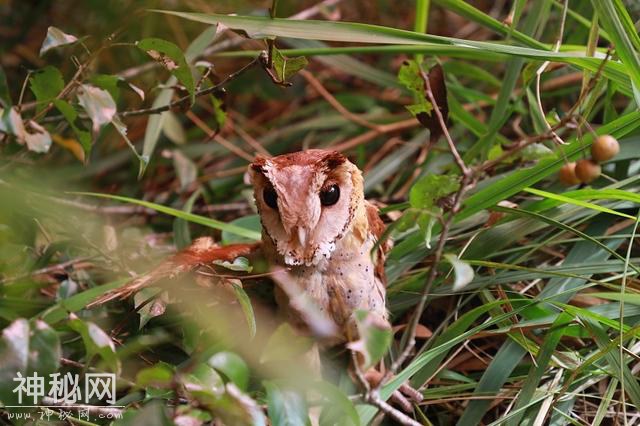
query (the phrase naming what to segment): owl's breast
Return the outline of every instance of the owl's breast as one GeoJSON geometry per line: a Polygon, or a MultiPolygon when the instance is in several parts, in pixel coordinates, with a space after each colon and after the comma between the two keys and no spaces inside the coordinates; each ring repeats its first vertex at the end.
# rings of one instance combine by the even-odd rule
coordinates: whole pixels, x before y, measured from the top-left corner
{"type": "MultiPolygon", "coordinates": [[[[338,245],[330,258],[314,267],[299,267],[292,270],[293,275],[299,287],[321,313],[331,319],[338,327],[342,335],[342,339],[347,338],[348,329],[352,324],[352,314],[357,310],[366,310],[374,313],[383,318],[387,317],[385,302],[385,288],[381,280],[375,275],[375,266],[370,254],[374,244],[373,238],[368,238],[365,242],[357,244],[357,240],[350,241],[346,239],[338,245]]],[[[290,322],[303,329],[307,326],[302,315],[287,305],[287,300],[281,300],[280,307],[287,316],[290,322]]]]}

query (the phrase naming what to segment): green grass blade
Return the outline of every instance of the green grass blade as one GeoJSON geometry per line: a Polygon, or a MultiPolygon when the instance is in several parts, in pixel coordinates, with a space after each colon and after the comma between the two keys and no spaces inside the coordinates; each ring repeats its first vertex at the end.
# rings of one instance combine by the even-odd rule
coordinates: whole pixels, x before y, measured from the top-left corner
{"type": "Polygon", "coordinates": [[[245,228],[235,225],[226,223],[213,219],[191,213],[150,202],[121,196],[106,194],[83,192],[77,192],[73,194],[110,199],[142,206],[182,219],[205,226],[227,232],[257,241],[261,239],[261,234],[253,230],[245,228]]]}

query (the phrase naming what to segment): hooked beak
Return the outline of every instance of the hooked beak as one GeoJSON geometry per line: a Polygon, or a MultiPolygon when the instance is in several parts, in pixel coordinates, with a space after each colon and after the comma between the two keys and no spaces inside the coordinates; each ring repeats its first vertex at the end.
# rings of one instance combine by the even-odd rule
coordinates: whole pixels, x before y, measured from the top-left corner
{"type": "Polygon", "coordinates": [[[306,229],[302,227],[299,226],[297,229],[297,233],[299,244],[304,247],[306,245],[307,233],[306,229]]]}

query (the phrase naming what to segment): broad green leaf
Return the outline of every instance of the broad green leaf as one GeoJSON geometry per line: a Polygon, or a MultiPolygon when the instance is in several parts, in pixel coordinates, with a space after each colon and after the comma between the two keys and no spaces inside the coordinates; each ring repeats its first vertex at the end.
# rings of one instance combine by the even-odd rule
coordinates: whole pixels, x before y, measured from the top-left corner
{"type": "Polygon", "coordinates": [[[111,371],[117,374],[120,374],[120,362],[115,351],[115,346],[111,338],[98,326],[94,323],[89,321],[84,321],[76,317],[69,320],[68,325],[71,329],[79,333],[83,340],[88,360],[97,355],[106,363],[111,371]]]}
{"type": "Polygon", "coordinates": [[[459,186],[459,177],[454,175],[439,175],[429,174],[419,179],[413,186],[410,191],[409,201],[412,207],[420,209],[431,209],[437,206],[437,201],[441,198],[446,196],[458,190],[459,186]]]}
{"type": "Polygon", "coordinates": [[[314,343],[310,338],[302,336],[295,332],[293,328],[287,323],[282,323],[270,337],[260,357],[260,362],[263,363],[275,361],[283,361],[296,359],[308,351],[314,343]]]}
{"type": "Polygon", "coordinates": [[[152,58],[163,66],[183,84],[189,93],[191,98],[192,105],[195,100],[195,84],[192,73],[183,53],[179,47],[173,43],[168,41],[156,38],[147,38],[140,41],[136,44],[138,48],[146,52],[152,58]]]}
{"type": "MultiPolygon", "coordinates": [[[[144,136],[142,156],[144,160],[140,165],[139,175],[142,176],[146,167],[152,156],[168,113],[168,111],[162,112],[164,113],[151,115],[148,119],[144,136]]],[[[185,58],[188,63],[192,63],[204,50],[208,46],[212,43],[217,33],[217,24],[211,26],[202,32],[187,48],[185,54],[185,58]]],[[[167,105],[171,102],[174,92],[173,86],[178,82],[177,78],[173,75],[165,82],[164,87],[154,100],[152,104],[153,108],[161,107],[167,105]]]]}
{"type": "Polygon", "coordinates": [[[318,381],[311,386],[313,390],[317,392],[327,400],[323,413],[329,408],[334,412],[336,412],[339,416],[335,421],[329,424],[333,425],[340,421],[340,425],[346,424],[355,426],[363,424],[369,424],[360,421],[360,417],[353,403],[347,396],[343,390],[326,381],[318,381]]]}
{"type": "Polygon", "coordinates": [[[298,72],[306,67],[308,63],[307,59],[303,56],[289,58],[284,56],[278,49],[274,47],[272,53],[273,67],[276,75],[280,82],[286,82],[298,72]]]}
{"type": "Polygon", "coordinates": [[[232,262],[226,261],[215,260],[213,263],[221,266],[227,269],[234,271],[251,272],[253,268],[250,264],[248,259],[244,257],[236,257],[232,262]]]}
{"type": "Polygon", "coordinates": [[[128,82],[123,78],[116,75],[98,74],[91,77],[90,80],[96,86],[108,91],[116,103],[120,100],[120,94],[122,89],[134,92],[139,96],[142,101],[146,98],[143,90],[128,82]]]}
{"type": "Polygon", "coordinates": [[[170,388],[174,379],[174,373],[175,375],[174,367],[164,362],[158,362],[158,363],[150,367],[141,370],[137,372],[135,381],[138,386],[145,387],[170,388]]]}
{"type": "Polygon", "coordinates": [[[86,129],[75,108],[64,100],[58,99],[54,100],[55,106],[65,118],[69,124],[81,145],[85,153],[85,159],[89,157],[92,145],[92,139],[91,132],[86,129]]]}
{"type": "MultiPolygon", "coordinates": [[[[256,233],[256,235],[260,235],[262,227],[260,221],[259,215],[249,215],[240,217],[230,222],[231,225],[238,226],[252,231],[256,233]]],[[[221,238],[223,244],[239,243],[243,242],[247,242],[255,240],[244,237],[223,230],[221,238]]]]}
{"type": "Polygon", "coordinates": [[[134,295],[134,305],[140,317],[140,320],[138,328],[142,329],[152,318],[160,316],[164,314],[166,310],[167,298],[166,293],[161,291],[159,288],[152,287],[148,287],[142,289],[134,295]]]}
{"type": "Polygon", "coordinates": [[[51,101],[61,93],[64,87],[64,80],[60,71],[56,68],[52,66],[47,66],[31,74],[29,80],[30,84],[30,88],[36,98],[38,105],[38,111],[44,108],[46,103],[51,101]]]}
{"type": "MultiPolygon", "coordinates": [[[[0,368],[0,397],[4,404],[18,404],[18,394],[12,391],[20,383],[13,380],[19,378],[19,374],[25,378],[36,374],[48,381],[48,375],[57,371],[62,354],[59,337],[56,332],[40,319],[30,322],[23,318],[19,318],[3,329],[0,341],[0,360],[2,360],[2,368],[0,368]]],[[[34,404],[33,398],[23,394],[22,404],[27,405],[34,404]]]]}
{"type": "Polygon", "coordinates": [[[291,389],[281,388],[273,381],[265,381],[264,384],[267,394],[266,396],[269,420],[273,426],[289,426],[304,425],[308,423],[307,406],[305,399],[297,392],[291,389]]]}
{"type": "Polygon", "coordinates": [[[347,346],[350,350],[363,354],[364,362],[363,368],[365,371],[379,361],[387,353],[392,337],[391,325],[384,319],[376,315],[375,313],[362,310],[356,310],[355,317],[359,339],[348,343],[347,346]]]}
{"type": "Polygon", "coordinates": [[[246,390],[249,383],[250,373],[248,366],[240,356],[232,352],[219,352],[209,358],[207,363],[234,383],[242,390],[246,390]]]}
{"type": "Polygon", "coordinates": [[[63,31],[56,27],[50,26],[47,31],[47,35],[40,49],[39,55],[41,56],[48,51],[54,48],[61,46],[72,44],[78,41],[78,38],[72,35],[64,33],[63,31]]]}

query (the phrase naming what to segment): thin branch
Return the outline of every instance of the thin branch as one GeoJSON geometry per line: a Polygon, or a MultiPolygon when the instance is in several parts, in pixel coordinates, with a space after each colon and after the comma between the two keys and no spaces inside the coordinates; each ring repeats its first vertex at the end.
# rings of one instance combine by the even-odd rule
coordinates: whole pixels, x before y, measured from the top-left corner
{"type": "Polygon", "coordinates": [[[352,113],[348,110],[324,87],[321,82],[317,79],[309,72],[305,70],[301,70],[299,73],[332,107],[348,120],[367,128],[381,132],[381,126],[374,123],[371,123],[357,115],[352,113]]]}
{"type": "Polygon", "coordinates": [[[447,219],[444,221],[434,254],[425,285],[421,293],[419,302],[415,309],[410,323],[406,332],[407,339],[404,350],[392,365],[385,375],[385,378],[379,383],[381,385],[388,380],[409,357],[416,343],[416,332],[420,319],[433,285],[438,274],[437,268],[443,256],[444,249],[448,236],[450,228],[454,220],[456,213],[460,210],[463,197],[468,189],[473,186],[476,179],[464,162],[459,154],[449,133],[443,116],[433,94],[426,74],[420,69],[421,76],[425,83],[426,93],[433,107],[433,113],[435,113],[442,131],[447,141],[452,154],[462,173],[460,188],[454,196],[453,204],[450,210],[447,219]]]}
{"type": "MultiPolygon", "coordinates": [[[[127,117],[143,115],[158,114],[175,108],[181,106],[188,105],[191,100],[190,94],[183,97],[166,105],[158,107],[129,111],[123,111],[116,114],[120,117],[127,117]]],[[[260,62],[258,58],[254,58],[253,60],[243,67],[227,76],[224,80],[214,86],[197,91],[194,96],[196,97],[205,96],[221,89],[230,81],[236,78],[260,62]]]]}

